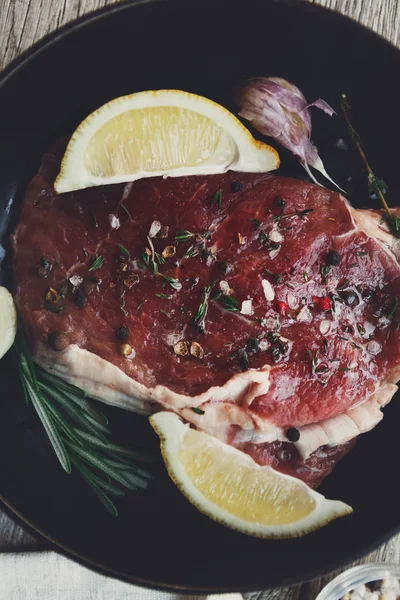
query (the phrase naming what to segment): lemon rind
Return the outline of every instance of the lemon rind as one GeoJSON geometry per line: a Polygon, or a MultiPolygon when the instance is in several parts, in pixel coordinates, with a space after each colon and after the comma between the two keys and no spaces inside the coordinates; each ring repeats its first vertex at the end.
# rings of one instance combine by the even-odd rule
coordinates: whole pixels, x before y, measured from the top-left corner
{"type": "MultiPolygon", "coordinates": [[[[198,490],[187,475],[182,464],[177,458],[177,451],[189,425],[185,425],[176,414],[163,412],[154,415],[149,419],[153,428],[159,436],[162,455],[169,475],[185,497],[202,513],[223,525],[247,535],[265,539],[277,539],[301,537],[321,527],[342,516],[352,513],[353,509],[348,505],[340,501],[326,499],[323,495],[310,488],[303,482],[288,475],[278,473],[282,478],[287,479],[308,490],[308,492],[316,502],[316,507],[311,514],[292,523],[269,526],[263,524],[251,523],[232,515],[209,500],[198,490]]],[[[263,467],[255,463],[252,458],[214,438],[205,433],[201,433],[213,444],[222,447],[224,452],[230,452],[233,456],[240,457],[242,464],[246,461],[255,468],[273,470],[269,467],[263,467]]]]}
{"type": "Polygon", "coordinates": [[[265,143],[255,140],[249,131],[230,111],[211,100],[188,92],[166,89],[141,92],[120,97],[110,101],[91,113],[77,128],[71,138],[61,163],[60,172],[55,181],[55,190],[59,193],[100,185],[135,181],[141,178],[160,176],[168,176],[175,177],[187,175],[224,173],[229,169],[244,172],[265,172],[279,168],[279,156],[276,150],[265,143]],[[97,177],[85,170],[84,163],[85,150],[89,141],[98,130],[111,119],[127,111],[141,108],[172,106],[194,110],[198,107],[201,114],[210,119],[230,134],[238,150],[237,157],[231,163],[224,165],[203,164],[191,167],[182,167],[169,170],[147,172],[143,171],[121,176],[97,177]]]}

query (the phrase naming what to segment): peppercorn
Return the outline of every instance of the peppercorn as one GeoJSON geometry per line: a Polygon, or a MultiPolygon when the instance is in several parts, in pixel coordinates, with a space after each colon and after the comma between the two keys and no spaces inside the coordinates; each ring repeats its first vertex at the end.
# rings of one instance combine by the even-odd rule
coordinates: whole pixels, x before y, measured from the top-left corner
{"type": "Polygon", "coordinates": [[[36,266],[37,272],[39,276],[43,278],[47,278],[51,271],[52,267],[52,265],[50,261],[43,256],[39,259],[39,260],[38,264],[36,266]]]}
{"type": "Polygon", "coordinates": [[[339,294],[344,301],[347,306],[353,307],[357,306],[360,302],[358,296],[354,291],[351,290],[347,291],[343,291],[339,294]]]}
{"type": "Polygon", "coordinates": [[[322,311],[327,311],[331,309],[332,307],[332,302],[331,298],[327,296],[325,297],[318,297],[314,296],[313,299],[314,304],[322,311]]]}
{"type": "Polygon", "coordinates": [[[285,316],[286,315],[288,310],[288,306],[286,302],[277,300],[277,308],[279,313],[283,316],[285,316]]]}
{"type": "Polygon", "coordinates": [[[122,356],[129,357],[132,353],[132,348],[130,344],[125,343],[120,346],[120,352],[122,356]]]}
{"type": "Polygon", "coordinates": [[[333,266],[337,266],[339,265],[341,261],[341,257],[339,253],[338,252],[334,250],[330,250],[327,255],[326,258],[326,263],[333,266]]]}
{"type": "Polygon", "coordinates": [[[287,439],[291,442],[297,442],[300,438],[300,433],[298,429],[293,427],[286,429],[286,435],[287,439]]]}
{"type": "Polygon", "coordinates": [[[39,259],[39,264],[46,269],[50,269],[51,265],[51,262],[43,256],[39,259]]]}
{"type": "Polygon", "coordinates": [[[272,277],[273,283],[278,285],[283,283],[284,279],[283,275],[279,273],[276,273],[275,275],[274,273],[272,277]]]}
{"type": "Polygon", "coordinates": [[[129,331],[128,327],[124,326],[122,326],[115,331],[116,336],[119,340],[123,342],[127,340],[129,336],[129,331]]]}
{"type": "Polygon", "coordinates": [[[219,271],[223,274],[227,274],[231,272],[232,270],[232,268],[228,263],[220,261],[217,263],[219,271]]]}
{"type": "Polygon", "coordinates": [[[70,343],[68,336],[65,333],[58,331],[49,334],[48,338],[48,342],[51,347],[56,351],[62,351],[68,347],[70,343]]]}
{"type": "Polygon", "coordinates": [[[231,184],[231,188],[232,192],[236,193],[242,190],[243,188],[243,184],[239,182],[235,181],[234,180],[231,184]]]}
{"type": "Polygon", "coordinates": [[[74,300],[75,304],[78,308],[82,308],[86,306],[88,302],[87,298],[83,293],[78,290],[76,291],[74,300]]]}
{"type": "Polygon", "coordinates": [[[276,196],[274,199],[274,202],[277,207],[284,208],[286,206],[286,202],[280,196],[276,196]]]}

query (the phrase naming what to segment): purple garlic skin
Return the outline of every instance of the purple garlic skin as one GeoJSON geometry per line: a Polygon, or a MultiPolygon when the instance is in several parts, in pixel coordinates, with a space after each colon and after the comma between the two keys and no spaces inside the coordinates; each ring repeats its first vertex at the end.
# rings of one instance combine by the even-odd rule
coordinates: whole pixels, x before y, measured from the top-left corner
{"type": "Polygon", "coordinates": [[[311,141],[311,113],[310,108],[314,106],[322,110],[330,116],[336,114],[330,105],[320,98],[309,105],[299,88],[282,78],[270,77],[259,77],[250,80],[240,91],[238,99],[240,107],[239,115],[251,123],[254,128],[264,135],[274,138],[279,144],[294,154],[315,183],[319,184],[310,170],[309,166],[319,171],[332,183],[338,187],[327,173],[315,147],[311,141]]]}

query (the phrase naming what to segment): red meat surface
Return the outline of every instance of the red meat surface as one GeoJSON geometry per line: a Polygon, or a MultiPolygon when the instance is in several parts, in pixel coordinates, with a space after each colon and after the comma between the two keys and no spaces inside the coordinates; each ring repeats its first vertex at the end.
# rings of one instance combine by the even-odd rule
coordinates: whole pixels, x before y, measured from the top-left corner
{"type": "MultiPolygon", "coordinates": [[[[14,239],[14,268],[17,304],[34,346],[48,344],[48,334],[63,331],[71,342],[115,365],[133,379],[148,388],[161,385],[189,400],[225,383],[239,373],[270,367],[268,391],[254,398],[246,410],[253,419],[281,428],[297,428],[339,415],[365,401],[399,362],[400,346],[398,327],[399,267],[382,245],[355,226],[350,207],[341,195],[310,184],[278,176],[227,172],[223,175],[143,179],[132,184],[110,186],[57,195],[52,187],[59,167],[59,151],[46,154],[40,172],[29,185],[14,239]],[[126,325],[135,359],[122,356],[116,330],[126,325]],[[171,339],[200,344],[201,356],[177,354],[171,339]],[[62,296],[56,305],[47,302],[50,287],[62,296]],[[155,237],[147,238],[155,221],[164,227],[155,237]],[[169,245],[171,257],[159,259],[169,245]],[[97,256],[102,266],[90,270],[97,256]],[[274,295],[266,297],[265,285],[274,295]]],[[[271,464],[316,484],[348,447],[340,446],[313,457],[315,479],[292,447],[290,459],[282,453],[282,444],[263,444],[254,449],[243,441],[236,444],[261,462],[271,464]]],[[[243,406],[241,397],[231,397],[232,405],[243,406]]],[[[227,438],[233,440],[234,425],[227,438]]],[[[202,416],[196,415],[197,427],[202,416]]]]}

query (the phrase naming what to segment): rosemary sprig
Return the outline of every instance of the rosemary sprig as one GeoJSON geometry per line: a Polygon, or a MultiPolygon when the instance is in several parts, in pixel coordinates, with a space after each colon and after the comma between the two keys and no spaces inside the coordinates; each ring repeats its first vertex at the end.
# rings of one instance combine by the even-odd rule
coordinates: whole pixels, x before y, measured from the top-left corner
{"type": "Polygon", "coordinates": [[[148,452],[142,450],[132,451],[109,441],[110,433],[107,417],[85,396],[83,391],[48,373],[33,363],[28,345],[23,332],[19,329],[14,347],[19,369],[22,386],[27,404],[31,402],[44,428],[51,445],[61,466],[66,473],[70,474],[75,470],[90,486],[101,502],[113,516],[118,516],[118,511],[111,497],[125,496],[125,490],[136,490],[146,488],[151,477],[150,473],[139,464],[154,460],[148,452]]]}
{"type": "Polygon", "coordinates": [[[360,137],[358,133],[354,128],[351,121],[350,114],[352,109],[345,94],[342,94],[341,103],[342,110],[351,138],[365,165],[368,175],[368,182],[370,190],[375,193],[380,200],[386,213],[386,217],[385,219],[391,231],[396,237],[400,237],[400,218],[391,211],[385,199],[384,195],[387,190],[387,187],[384,181],[376,176],[371,167],[362,146],[360,137]]]}

